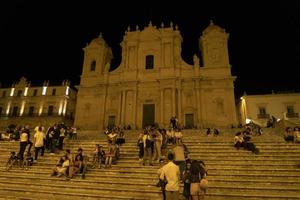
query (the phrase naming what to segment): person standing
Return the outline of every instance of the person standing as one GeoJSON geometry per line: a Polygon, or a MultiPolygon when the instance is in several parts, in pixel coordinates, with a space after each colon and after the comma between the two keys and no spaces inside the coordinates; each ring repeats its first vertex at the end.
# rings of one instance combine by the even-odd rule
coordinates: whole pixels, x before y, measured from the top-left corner
{"type": "Polygon", "coordinates": [[[166,179],[167,181],[166,188],[165,186],[166,194],[166,200],[178,200],[179,198],[179,188],[180,174],[179,167],[173,162],[174,158],[174,154],[173,153],[169,153],[168,155],[168,159],[169,161],[162,169],[161,176],[160,174],[160,179],[162,180],[166,179]]]}
{"type": "Polygon", "coordinates": [[[38,153],[41,149],[41,156],[45,155],[44,154],[44,145],[45,135],[43,131],[43,127],[41,126],[39,126],[34,136],[34,142],[33,142],[35,149],[35,159],[36,161],[38,157],[38,153]]]}

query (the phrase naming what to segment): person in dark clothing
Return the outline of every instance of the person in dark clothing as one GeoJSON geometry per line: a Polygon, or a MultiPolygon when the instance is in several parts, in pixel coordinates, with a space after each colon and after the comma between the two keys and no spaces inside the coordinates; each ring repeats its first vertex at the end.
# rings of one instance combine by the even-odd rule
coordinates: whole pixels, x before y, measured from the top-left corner
{"type": "Polygon", "coordinates": [[[187,160],[186,163],[186,167],[183,173],[183,184],[184,182],[183,196],[184,196],[186,200],[189,200],[190,198],[190,193],[191,177],[191,164],[190,160],[187,160]]]}

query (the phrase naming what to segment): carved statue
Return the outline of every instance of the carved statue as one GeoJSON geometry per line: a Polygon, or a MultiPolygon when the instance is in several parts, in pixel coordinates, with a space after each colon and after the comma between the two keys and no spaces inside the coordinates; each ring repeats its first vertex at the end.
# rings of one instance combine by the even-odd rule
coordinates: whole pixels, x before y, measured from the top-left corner
{"type": "Polygon", "coordinates": [[[200,59],[199,58],[195,53],[193,57],[194,65],[199,66],[200,64],[200,59]]]}
{"type": "Polygon", "coordinates": [[[107,62],[104,69],[104,72],[109,72],[111,63],[109,62],[107,62]]]}

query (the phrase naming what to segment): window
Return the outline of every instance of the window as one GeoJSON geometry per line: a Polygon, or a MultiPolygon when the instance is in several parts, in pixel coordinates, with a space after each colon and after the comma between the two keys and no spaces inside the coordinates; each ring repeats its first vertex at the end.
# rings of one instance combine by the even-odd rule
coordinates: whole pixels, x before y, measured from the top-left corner
{"type": "Polygon", "coordinates": [[[53,106],[49,106],[48,109],[48,116],[52,116],[53,114],[54,107],[53,106]]]}
{"type": "Polygon", "coordinates": [[[56,94],[56,89],[53,89],[52,92],[52,96],[55,96],[56,94]]]}
{"type": "Polygon", "coordinates": [[[287,106],[287,113],[290,114],[294,114],[294,106],[287,106]]]}
{"type": "Polygon", "coordinates": [[[37,93],[38,91],[39,90],[35,89],[34,90],[33,96],[37,96],[37,93]]]}
{"type": "Polygon", "coordinates": [[[22,90],[18,90],[17,95],[17,97],[20,97],[22,94],[22,90]]]}
{"type": "Polygon", "coordinates": [[[90,71],[95,71],[96,66],[96,62],[97,61],[93,60],[90,66],[90,71]]]}
{"type": "Polygon", "coordinates": [[[13,108],[12,115],[13,117],[17,116],[18,112],[18,106],[14,106],[13,108]]]}
{"type": "Polygon", "coordinates": [[[1,106],[0,108],[0,115],[1,117],[2,113],[3,108],[1,106]]]}
{"type": "Polygon", "coordinates": [[[266,115],[266,108],[264,107],[259,107],[259,114],[262,115],[266,115]]]}
{"type": "Polygon", "coordinates": [[[154,56],[152,55],[147,55],[146,58],[146,69],[153,69],[154,65],[154,56]]]}
{"type": "Polygon", "coordinates": [[[35,115],[34,114],[34,106],[30,106],[29,109],[28,115],[31,116],[35,115]]]}
{"type": "Polygon", "coordinates": [[[6,95],[6,91],[3,91],[2,93],[2,97],[5,97],[6,95]]]}

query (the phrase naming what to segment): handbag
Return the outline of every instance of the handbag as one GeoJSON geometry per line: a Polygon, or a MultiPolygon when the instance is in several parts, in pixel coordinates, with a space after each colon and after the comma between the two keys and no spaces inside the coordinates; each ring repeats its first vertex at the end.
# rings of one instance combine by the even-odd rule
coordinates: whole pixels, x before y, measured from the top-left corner
{"type": "Polygon", "coordinates": [[[205,178],[204,178],[200,180],[200,189],[205,190],[208,188],[208,180],[205,178]]]}

